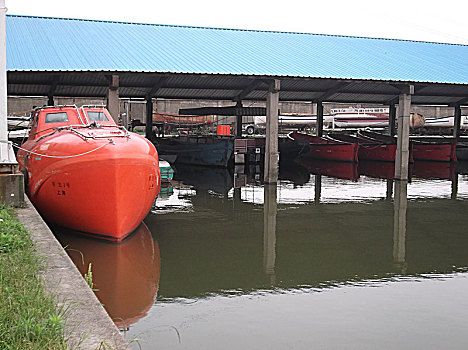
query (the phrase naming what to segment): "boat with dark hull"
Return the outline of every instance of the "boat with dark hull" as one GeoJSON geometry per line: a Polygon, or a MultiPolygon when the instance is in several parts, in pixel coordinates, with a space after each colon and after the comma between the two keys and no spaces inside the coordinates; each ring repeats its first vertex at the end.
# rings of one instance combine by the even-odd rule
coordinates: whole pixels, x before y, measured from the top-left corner
{"type": "Polygon", "coordinates": [[[233,137],[224,136],[208,135],[201,136],[195,135],[180,135],[182,136],[154,138],[153,142],[157,149],[162,159],[166,159],[169,163],[180,164],[185,164],[209,166],[222,167],[227,167],[231,160],[233,155],[234,145],[233,137]]]}
{"type": "MultiPolygon", "coordinates": [[[[264,137],[245,137],[241,138],[237,138],[234,140],[235,164],[245,163],[260,163],[264,161],[266,138],[264,137]]],[[[309,144],[307,140],[303,139],[294,139],[289,136],[287,137],[278,137],[278,148],[280,161],[292,161],[309,151],[309,144]]]]}
{"type": "Polygon", "coordinates": [[[315,136],[297,132],[294,132],[288,135],[293,139],[298,140],[300,139],[309,141],[309,151],[306,155],[312,158],[327,160],[350,162],[358,162],[358,153],[359,145],[356,143],[352,143],[335,140],[331,138],[315,136]]]}
{"type": "Polygon", "coordinates": [[[21,170],[25,175],[26,191],[31,201],[48,222],[112,241],[120,241],[137,228],[149,211],[160,188],[160,175],[157,152],[154,146],[142,136],[128,132],[125,128],[117,126],[107,110],[102,107],[57,106],[36,109],[33,116],[34,120],[28,139],[18,151],[17,158],[21,170]]]}

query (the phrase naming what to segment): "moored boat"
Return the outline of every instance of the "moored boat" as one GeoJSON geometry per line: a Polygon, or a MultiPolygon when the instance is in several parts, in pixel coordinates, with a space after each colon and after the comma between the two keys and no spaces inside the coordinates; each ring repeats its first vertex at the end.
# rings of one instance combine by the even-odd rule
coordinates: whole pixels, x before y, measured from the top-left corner
{"type": "Polygon", "coordinates": [[[173,137],[161,137],[155,138],[153,142],[162,158],[171,163],[182,164],[210,166],[221,167],[227,167],[232,158],[234,146],[233,138],[228,136],[204,135],[205,136],[191,135],[181,135],[173,137]]]}
{"type": "Polygon", "coordinates": [[[307,155],[313,158],[320,159],[351,162],[358,162],[358,153],[359,145],[356,143],[352,143],[340,141],[325,137],[314,136],[298,132],[294,132],[288,135],[293,139],[306,139],[309,143],[309,151],[307,155]]]}
{"type": "MultiPolygon", "coordinates": [[[[414,160],[440,161],[445,162],[456,162],[456,140],[440,139],[418,138],[412,137],[410,140],[410,151],[414,160]]],[[[369,131],[360,130],[358,134],[371,139],[390,142],[392,141],[396,143],[396,137],[391,136],[369,131]]]]}
{"type": "Polygon", "coordinates": [[[328,134],[329,138],[330,137],[337,140],[351,143],[355,143],[359,144],[358,155],[359,161],[363,160],[384,161],[393,162],[395,161],[396,147],[397,147],[396,143],[373,140],[368,138],[357,136],[336,133],[328,134]]]}
{"type": "Polygon", "coordinates": [[[95,235],[105,239],[119,242],[135,230],[149,211],[160,188],[160,175],[157,152],[154,146],[145,138],[116,125],[107,110],[102,107],[57,106],[36,109],[34,113],[34,121],[27,140],[18,152],[18,162],[25,175],[27,193],[31,201],[46,220],[57,225],[73,229],[88,235],[95,235]]]}
{"type": "Polygon", "coordinates": [[[368,114],[358,114],[351,113],[347,114],[340,114],[333,117],[333,124],[334,128],[352,128],[375,127],[387,127],[389,124],[389,120],[388,116],[380,116],[368,114]]]}
{"type": "MultiPolygon", "coordinates": [[[[264,161],[266,142],[266,137],[243,137],[234,139],[235,164],[254,163],[260,163],[264,161]]],[[[309,151],[309,144],[307,140],[303,139],[294,139],[289,136],[287,137],[278,137],[278,149],[280,161],[291,161],[309,151]]]]}

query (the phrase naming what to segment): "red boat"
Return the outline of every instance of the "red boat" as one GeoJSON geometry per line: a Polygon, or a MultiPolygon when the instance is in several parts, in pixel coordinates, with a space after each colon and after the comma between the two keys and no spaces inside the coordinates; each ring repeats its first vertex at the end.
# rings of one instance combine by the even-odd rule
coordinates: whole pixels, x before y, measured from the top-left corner
{"type": "Polygon", "coordinates": [[[160,174],[156,149],[148,140],[123,128],[116,125],[107,110],[101,107],[89,107],[61,106],[39,108],[34,111],[33,125],[30,131],[28,140],[23,144],[17,155],[20,168],[25,174],[27,193],[31,201],[47,221],[91,235],[96,235],[111,241],[120,241],[135,230],[149,211],[160,188],[160,174]]]}
{"type": "Polygon", "coordinates": [[[413,144],[413,148],[414,158],[420,160],[438,161],[447,162],[457,162],[456,151],[457,145],[457,141],[454,139],[444,138],[410,137],[410,139],[413,144]]]}
{"type": "Polygon", "coordinates": [[[321,137],[295,132],[289,134],[290,137],[294,139],[305,139],[309,141],[309,151],[307,155],[313,158],[329,160],[351,162],[358,162],[358,153],[359,145],[356,143],[351,143],[339,141],[326,137],[321,137]]]}
{"type": "Polygon", "coordinates": [[[396,147],[397,147],[396,143],[390,142],[386,142],[374,140],[358,136],[354,136],[345,134],[334,133],[332,134],[328,134],[328,136],[336,140],[351,143],[355,143],[359,144],[358,156],[360,161],[363,160],[382,161],[395,162],[396,147]]]}
{"type": "MultiPolygon", "coordinates": [[[[416,160],[450,162],[456,162],[456,140],[433,140],[417,138],[410,138],[410,147],[413,159],[416,160]]],[[[360,130],[359,134],[365,137],[376,140],[385,141],[389,142],[393,139],[396,144],[396,138],[391,136],[373,132],[360,130]]]]}

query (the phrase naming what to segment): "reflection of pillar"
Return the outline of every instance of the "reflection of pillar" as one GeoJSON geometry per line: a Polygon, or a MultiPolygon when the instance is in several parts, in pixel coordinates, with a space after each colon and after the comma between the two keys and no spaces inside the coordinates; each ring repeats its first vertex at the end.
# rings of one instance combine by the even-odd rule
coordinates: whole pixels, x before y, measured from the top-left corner
{"type": "Polygon", "coordinates": [[[276,185],[270,184],[264,184],[264,234],[263,257],[264,271],[270,278],[271,283],[275,284],[275,271],[276,249],[276,233],[277,193],[277,189],[276,185]]]}
{"type": "Polygon", "coordinates": [[[320,174],[316,174],[315,177],[315,202],[316,204],[320,203],[321,193],[321,183],[322,179],[320,174]]]}
{"type": "Polygon", "coordinates": [[[407,181],[395,181],[394,200],[394,238],[393,255],[394,263],[398,264],[404,271],[406,268],[406,263],[405,265],[406,255],[406,250],[405,246],[406,240],[406,224],[407,202],[407,181]]]}

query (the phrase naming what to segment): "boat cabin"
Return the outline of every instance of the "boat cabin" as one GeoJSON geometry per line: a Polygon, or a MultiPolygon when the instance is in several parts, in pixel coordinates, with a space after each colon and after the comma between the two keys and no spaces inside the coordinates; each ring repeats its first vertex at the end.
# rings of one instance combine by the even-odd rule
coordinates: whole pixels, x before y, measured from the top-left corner
{"type": "Polygon", "coordinates": [[[102,107],[89,106],[85,106],[78,108],[75,106],[56,106],[52,107],[46,107],[35,110],[33,117],[33,123],[29,134],[34,138],[43,136],[45,131],[51,131],[57,128],[68,126],[84,126],[95,123],[99,125],[114,126],[116,125],[106,108],[102,107]]]}

